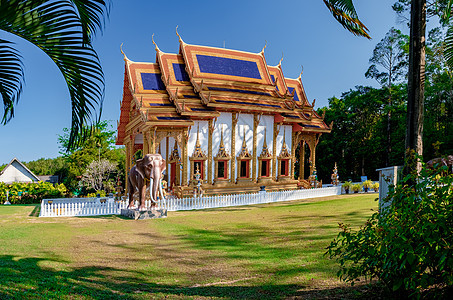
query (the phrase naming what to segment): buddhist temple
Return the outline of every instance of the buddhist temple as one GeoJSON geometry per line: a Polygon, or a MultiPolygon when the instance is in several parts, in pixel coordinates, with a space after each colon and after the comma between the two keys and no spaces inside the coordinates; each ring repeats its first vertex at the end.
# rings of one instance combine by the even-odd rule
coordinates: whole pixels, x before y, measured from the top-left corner
{"type": "MultiPolygon", "coordinates": [[[[310,174],[315,167],[316,147],[322,133],[328,133],[332,130],[314,110],[314,103],[307,100],[301,78],[291,79],[284,77],[281,62],[276,66],[268,66],[263,50],[258,53],[195,45],[185,43],[179,35],[179,54],[162,52],[154,41],[156,52],[156,62],[135,62],[128,59],[124,53],[125,66],[123,94],[120,119],[118,125],[117,145],[126,145],[126,172],[132,167],[134,154],[141,149],[143,154],[159,152],[166,161],[167,167],[164,176],[170,192],[179,197],[190,195],[195,185],[195,173],[199,172],[205,194],[256,192],[264,185],[267,191],[309,187],[308,174],[304,174],[302,162],[299,179],[295,179],[296,146],[307,144],[310,152],[310,174]]],[[[301,159],[305,154],[301,150],[301,159]]]]}

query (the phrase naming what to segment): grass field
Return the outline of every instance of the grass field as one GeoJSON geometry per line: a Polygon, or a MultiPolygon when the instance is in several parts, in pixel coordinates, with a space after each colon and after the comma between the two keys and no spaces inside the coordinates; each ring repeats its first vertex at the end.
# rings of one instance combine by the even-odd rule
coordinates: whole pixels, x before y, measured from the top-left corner
{"type": "Polygon", "coordinates": [[[37,218],[38,206],[31,205],[15,206],[0,206],[0,299],[16,298],[43,299],[55,298],[64,299],[158,299],[167,297],[173,299],[241,299],[324,298],[348,296],[363,296],[363,290],[352,289],[336,278],[337,267],[335,263],[323,256],[325,248],[338,233],[338,223],[343,222],[358,227],[377,209],[376,194],[364,195],[347,195],[282,203],[182,212],[169,212],[166,219],[134,221],[117,216],[67,218],[37,218]]]}

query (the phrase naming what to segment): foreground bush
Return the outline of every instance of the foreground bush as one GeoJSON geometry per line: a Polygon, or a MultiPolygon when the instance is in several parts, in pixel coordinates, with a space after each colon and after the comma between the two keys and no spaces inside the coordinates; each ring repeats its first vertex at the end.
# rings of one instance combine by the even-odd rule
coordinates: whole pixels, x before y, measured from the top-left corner
{"type": "Polygon", "coordinates": [[[13,204],[23,204],[40,203],[41,200],[47,198],[58,198],[65,197],[67,192],[66,187],[62,184],[57,185],[53,186],[50,182],[43,182],[42,181],[35,183],[19,183],[5,184],[0,182],[0,200],[2,204],[6,199],[6,191],[9,191],[9,201],[13,204]]]}
{"type": "Polygon", "coordinates": [[[379,213],[375,213],[359,231],[353,231],[348,225],[340,224],[341,231],[336,238],[327,248],[326,254],[340,263],[339,277],[344,280],[353,283],[361,277],[368,279],[378,279],[390,289],[403,296],[419,296],[422,290],[432,287],[453,287],[453,175],[442,176],[438,173],[423,169],[418,179],[409,175],[391,189],[385,201],[391,203],[379,213]],[[406,183],[410,181],[418,183],[413,188],[406,183]]]}

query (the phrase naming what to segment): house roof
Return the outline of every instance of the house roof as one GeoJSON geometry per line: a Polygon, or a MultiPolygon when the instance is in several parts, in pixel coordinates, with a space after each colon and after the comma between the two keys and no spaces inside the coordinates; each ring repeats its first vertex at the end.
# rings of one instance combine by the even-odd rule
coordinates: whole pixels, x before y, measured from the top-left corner
{"type": "Polygon", "coordinates": [[[293,126],[293,130],[319,133],[330,132],[331,128],[324,123],[323,119],[314,112],[313,105],[309,103],[300,76],[296,79],[285,79],[280,62],[278,66],[267,66],[264,49],[258,53],[189,44],[184,42],[178,33],[180,49],[179,54],[162,52],[154,41],[156,51],[156,63],[133,62],[124,55],[125,65],[123,96],[120,119],[118,126],[117,144],[123,144],[127,125],[135,119],[144,122],[149,126],[170,127],[186,127],[194,125],[193,120],[213,119],[219,116],[221,111],[251,113],[261,113],[274,116],[278,122],[293,126]]]}
{"type": "MultiPolygon", "coordinates": [[[[11,160],[11,161],[0,173],[0,181],[5,182],[6,178],[1,178],[6,176],[11,168],[15,168],[25,176],[29,178],[33,181],[40,181],[40,178],[37,176],[32,172],[21,162],[15,157],[11,160]],[[13,166],[18,164],[19,168],[13,166]]],[[[13,182],[16,180],[8,180],[8,182],[13,182]]]]}

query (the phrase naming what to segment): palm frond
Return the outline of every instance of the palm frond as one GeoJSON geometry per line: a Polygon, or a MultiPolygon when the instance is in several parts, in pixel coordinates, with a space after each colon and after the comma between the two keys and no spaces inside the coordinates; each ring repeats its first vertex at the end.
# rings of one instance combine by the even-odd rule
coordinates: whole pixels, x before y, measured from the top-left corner
{"type": "Polygon", "coordinates": [[[97,55],[91,45],[92,34],[98,29],[103,29],[102,14],[107,6],[106,2],[101,0],[83,1],[54,0],[50,1],[38,0],[29,1],[12,0],[8,1],[0,1],[0,29],[13,33],[31,42],[45,52],[57,65],[64,77],[70,94],[72,107],[72,118],[71,131],[69,139],[69,148],[77,147],[84,139],[83,126],[89,123],[98,122],[100,115],[104,94],[104,75],[97,55]]]}
{"type": "Polygon", "coordinates": [[[84,42],[90,42],[95,34],[97,30],[102,30],[105,24],[104,21],[105,21],[104,16],[107,17],[109,16],[110,8],[110,3],[102,0],[74,0],[72,1],[75,6],[81,20],[84,36],[84,42]]]}
{"type": "Polygon", "coordinates": [[[368,33],[368,29],[359,19],[357,13],[353,4],[352,0],[323,0],[328,9],[330,10],[334,18],[345,28],[351,32],[355,35],[362,36],[371,39],[368,33]]]}
{"type": "Polygon", "coordinates": [[[14,115],[14,106],[18,99],[19,95],[22,91],[24,74],[23,69],[22,58],[15,48],[13,47],[11,42],[1,39],[0,40],[0,96],[2,100],[4,109],[3,115],[1,121],[2,125],[8,123],[14,115]]]}
{"type": "Polygon", "coordinates": [[[449,27],[446,34],[445,40],[444,57],[446,60],[448,66],[452,71],[453,67],[453,25],[449,25],[449,27]]]}

